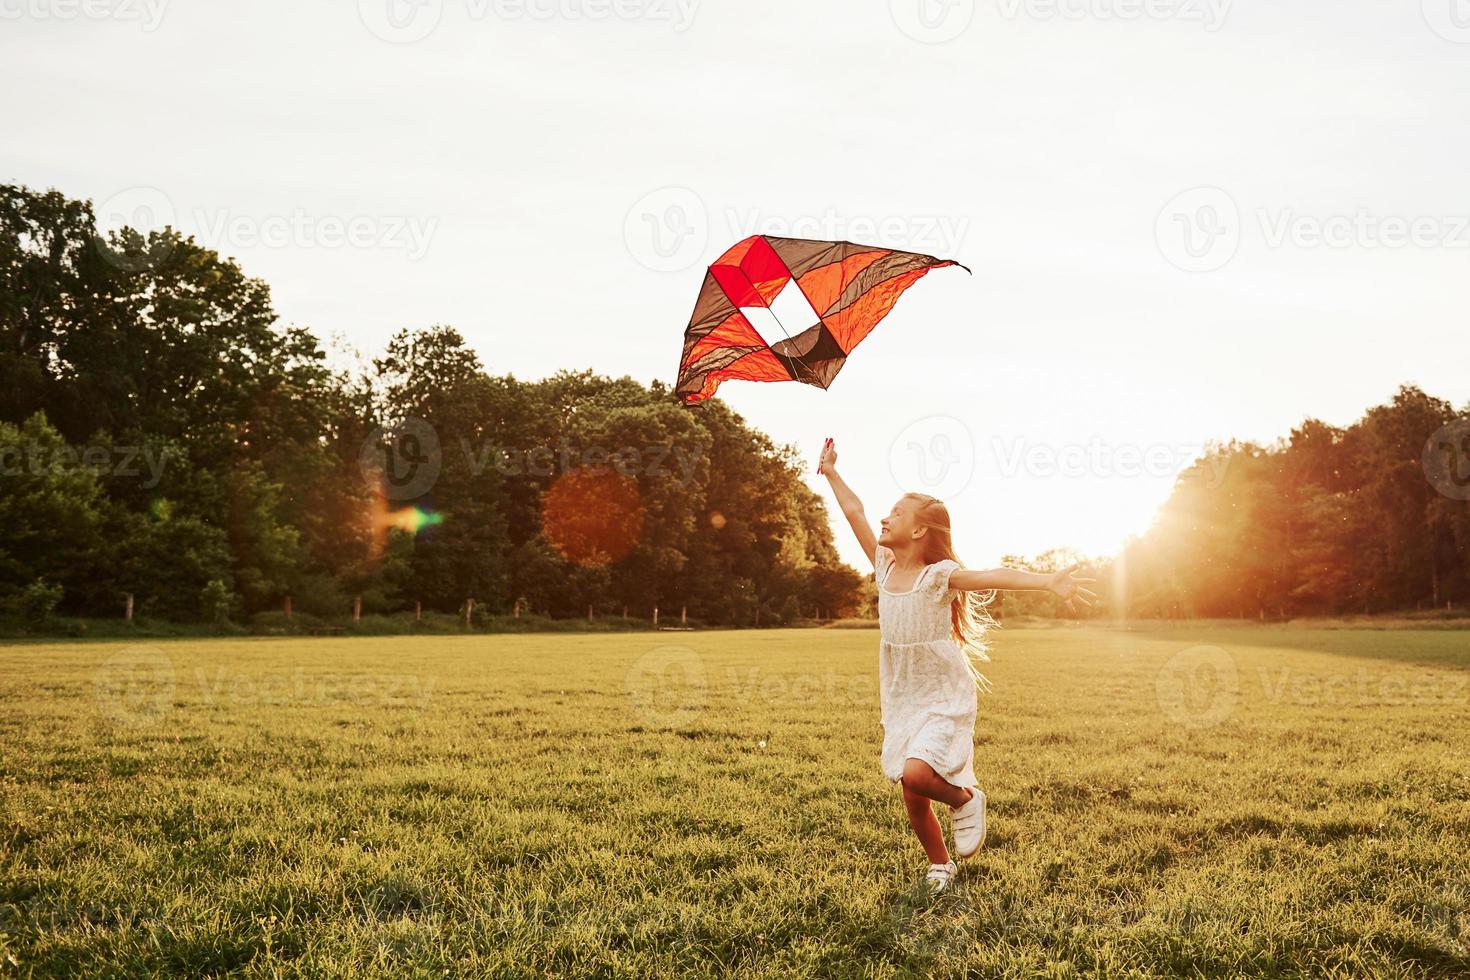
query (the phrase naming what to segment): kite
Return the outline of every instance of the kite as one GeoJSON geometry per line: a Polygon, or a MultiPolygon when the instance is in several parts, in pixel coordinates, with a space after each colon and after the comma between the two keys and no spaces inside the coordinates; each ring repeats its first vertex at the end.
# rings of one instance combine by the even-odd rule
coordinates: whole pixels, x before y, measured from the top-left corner
{"type": "Polygon", "coordinates": [[[901,294],[931,270],[953,265],[971,271],[954,260],[848,242],[816,241],[756,235],[735,244],[709,267],[686,333],[675,393],[688,405],[710,398],[724,380],[798,381],[827,390],[851,352],[891,310],[901,294]]]}

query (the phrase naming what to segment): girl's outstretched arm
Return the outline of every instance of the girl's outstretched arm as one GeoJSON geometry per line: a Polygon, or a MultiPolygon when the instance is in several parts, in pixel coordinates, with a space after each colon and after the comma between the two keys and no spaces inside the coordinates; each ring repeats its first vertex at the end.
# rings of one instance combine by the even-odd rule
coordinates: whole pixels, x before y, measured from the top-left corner
{"type": "Polygon", "coordinates": [[[1075,565],[1052,574],[1037,573],[1003,568],[984,571],[957,569],[949,577],[949,588],[965,591],[991,591],[1049,590],[1060,596],[1069,612],[1077,612],[1072,602],[1079,601],[1085,606],[1091,606],[1090,600],[1096,598],[1096,594],[1082,585],[1095,582],[1095,578],[1077,576],[1076,571],[1079,566],[1075,565]]]}
{"type": "Polygon", "coordinates": [[[829,441],[821,454],[820,469],[828,479],[837,502],[865,553],[875,565],[876,536],[866,518],[863,506],[859,499],[838,474],[836,469],[837,455],[834,445],[829,441]]]}

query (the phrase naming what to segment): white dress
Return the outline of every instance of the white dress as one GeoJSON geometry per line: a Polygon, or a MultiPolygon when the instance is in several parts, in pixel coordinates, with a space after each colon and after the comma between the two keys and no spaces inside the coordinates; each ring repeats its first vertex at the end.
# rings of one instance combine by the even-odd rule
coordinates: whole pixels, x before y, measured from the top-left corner
{"type": "Polygon", "coordinates": [[[973,735],[977,711],[977,688],[962,649],[952,638],[951,601],[961,593],[948,589],[949,575],[960,566],[950,559],[924,567],[908,592],[892,593],[884,586],[896,557],[890,548],[878,544],[875,553],[875,578],[879,599],[880,634],[879,671],[881,718],[884,731],[881,765],[888,780],[899,782],[907,758],[917,758],[927,763],[946,781],[959,787],[977,787],[973,764],[973,735]]]}

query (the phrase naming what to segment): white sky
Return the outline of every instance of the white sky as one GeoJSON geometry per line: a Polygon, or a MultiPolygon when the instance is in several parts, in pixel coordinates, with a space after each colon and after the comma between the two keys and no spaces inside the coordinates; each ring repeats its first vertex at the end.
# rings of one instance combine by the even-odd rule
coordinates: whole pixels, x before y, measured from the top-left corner
{"type": "MultiPolygon", "coordinates": [[[[877,519],[901,489],[928,489],[951,501],[962,556],[973,566],[1062,544],[1104,554],[1147,525],[1181,463],[1207,438],[1275,439],[1310,414],[1343,425],[1408,381],[1463,406],[1470,400],[1470,337],[1464,315],[1470,256],[1465,163],[1470,157],[1470,4],[1463,0],[1346,0],[1292,4],[1219,0],[458,0],[222,3],[193,0],[0,0],[0,79],[8,98],[0,177],[95,200],[101,216],[160,213],[270,282],[282,318],[375,353],[395,329],[449,322],[470,338],[490,370],[535,379],[565,366],[670,383],[704,264],[752,230],[868,241],[956,257],[976,271],[940,270],[918,284],[850,360],[832,388],[726,383],[720,394],[757,427],[816,452],[827,434],[838,438],[844,472],[877,519]],[[1330,246],[1310,237],[1321,224],[1346,237],[1330,246]],[[1129,450],[1158,454],[1145,474],[1129,450]],[[332,227],[357,219],[354,242],[332,227]]],[[[864,567],[844,528],[837,529],[846,557],[864,567]]]]}

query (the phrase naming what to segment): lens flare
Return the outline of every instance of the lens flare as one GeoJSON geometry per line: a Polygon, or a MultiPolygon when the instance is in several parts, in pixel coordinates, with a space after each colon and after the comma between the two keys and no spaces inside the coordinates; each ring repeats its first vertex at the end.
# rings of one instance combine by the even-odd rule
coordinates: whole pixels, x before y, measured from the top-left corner
{"type": "Polygon", "coordinates": [[[414,506],[390,511],[387,498],[379,493],[372,501],[370,519],[372,538],[371,556],[375,559],[381,557],[385,550],[388,532],[395,529],[415,536],[422,529],[442,524],[445,517],[441,514],[414,506]]]}
{"type": "Polygon", "coordinates": [[[387,527],[399,529],[411,534],[416,534],[421,528],[443,524],[443,515],[431,512],[427,512],[417,507],[410,507],[385,514],[385,522],[387,527]]]}
{"type": "Polygon", "coordinates": [[[601,567],[626,557],[638,542],[643,528],[644,510],[636,481],[606,468],[587,467],[568,472],[558,477],[544,495],[542,503],[542,528],[545,540],[568,561],[586,567],[601,567]]]}

